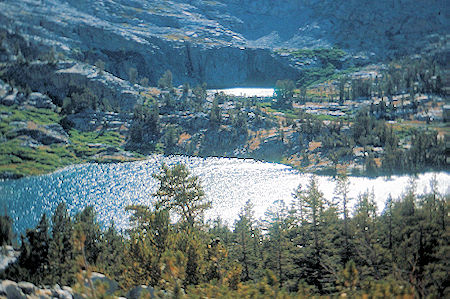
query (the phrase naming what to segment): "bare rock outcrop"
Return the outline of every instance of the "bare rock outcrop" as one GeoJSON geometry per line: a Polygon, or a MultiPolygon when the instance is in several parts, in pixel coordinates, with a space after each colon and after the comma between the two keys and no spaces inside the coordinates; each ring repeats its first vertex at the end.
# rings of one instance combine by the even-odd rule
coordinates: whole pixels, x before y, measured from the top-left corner
{"type": "Polygon", "coordinates": [[[40,125],[30,122],[25,126],[19,127],[13,130],[8,133],[8,137],[12,137],[27,136],[40,143],[44,145],[59,144],[68,144],[70,143],[68,134],[64,130],[59,124],[40,125]]]}
{"type": "MultiPolygon", "coordinates": [[[[10,280],[0,280],[0,298],[15,299],[33,299],[37,298],[44,299],[62,299],[85,298],[86,296],[79,293],[70,287],[66,286],[60,287],[57,283],[53,286],[38,287],[32,283],[23,281],[19,282],[15,282],[10,280]]],[[[127,292],[125,297],[117,297],[113,295],[118,289],[118,282],[108,278],[103,274],[95,272],[92,272],[90,278],[93,285],[95,287],[101,284],[105,285],[106,287],[105,291],[108,296],[112,296],[114,298],[127,298],[131,299],[146,298],[156,298],[156,291],[153,287],[143,285],[134,287],[127,292]]],[[[90,284],[86,282],[85,287],[90,289],[90,284]]],[[[164,293],[164,291],[159,291],[159,293],[164,293]]]]}
{"type": "Polygon", "coordinates": [[[12,246],[7,245],[5,246],[0,246],[0,271],[4,270],[9,264],[14,263],[17,259],[20,253],[21,252],[16,251],[12,246]]]}
{"type": "Polygon", "coordinates": [[[83,92],[84,89],[88,89],[93,95],[102,100],[106,99],[114,106],[119,107],[125,111],[131,111],[134,105],[141,97],[139,94],[140,90],[138,86],[134,87],[128,82],[112,75],[106,72],[102,72],[94,66],[76,61],[68,61],[52,64],[46,62],[36,61],[29,64],[9,64],[6,68],[6,76],[24,85],[29,86],[32,90],[39,91],[39,93],[31,93],[26,100],[29,104],[39,108],[54,108],[49,98],[40,94],[47,94],[61,105],[66,97],[70,96],[72,92],[83,92]]]}

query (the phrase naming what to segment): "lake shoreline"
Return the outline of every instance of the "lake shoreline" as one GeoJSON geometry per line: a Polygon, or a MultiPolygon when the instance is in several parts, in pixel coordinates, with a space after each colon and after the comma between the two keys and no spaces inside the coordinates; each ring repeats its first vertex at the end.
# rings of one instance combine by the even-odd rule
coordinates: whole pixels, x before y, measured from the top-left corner
{"type": "MultiPolygon", "coordinates": [[[[320,176],[329,176],[336,177],[340,172],[336,172],[332,169],[323,169],[316,171],[306,171],[288,163],[258,159],[247,157],[237,157],[215,156],[192,156],[180,154],[173,154],[167,155],[154,153],[144,157],[136,158],[122,157],[128,159],[101,160],[85,161],[81,161],[78,163],[74,163],[62,166],[56,169],[44,173],[28,175],[24,174],[18,174],[0,173],[0,182],[10,180],[18,180],[24,178],[53,174],[54,173],[73,166],[88,164],[103,164],[126,163],[130,163],[148,160],[154,156],[170,157],[172,156],[176,157],[199,158],[205,159],[210,158],[238,159],[241,160],[250,160],[258,162],[277,164],[287,166],[297,171],[307,174],[312,174],[320,176]]],[[[397,172],[389,173],[378,171],[377,174],[371,175],[363,173],[348,172],[345,174],[349,177],[375,179],[381,177],[388,178],[394,176],[416,176],[432,172],[444,172],[450,174],[450,170],[442,169],[436,169],[428,168],[423,170],[411,173],[405,172],[397,172]]]]}

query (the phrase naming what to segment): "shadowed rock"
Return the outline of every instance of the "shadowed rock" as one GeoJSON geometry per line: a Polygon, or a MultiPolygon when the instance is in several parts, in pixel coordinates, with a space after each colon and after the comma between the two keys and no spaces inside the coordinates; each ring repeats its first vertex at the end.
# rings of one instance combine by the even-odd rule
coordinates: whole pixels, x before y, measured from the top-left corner
{"type": "Polygon", "coordinates": [[[55,143],[64,144],[70,144],[69,137],[62,127],[58,124],[42,125],[37,125],[35,124],[30,126],[16,129],[9,133],[11,137],[25,135],[23,136],[28,136],[40,143],[46,145],[50,145],[55,143]]]}

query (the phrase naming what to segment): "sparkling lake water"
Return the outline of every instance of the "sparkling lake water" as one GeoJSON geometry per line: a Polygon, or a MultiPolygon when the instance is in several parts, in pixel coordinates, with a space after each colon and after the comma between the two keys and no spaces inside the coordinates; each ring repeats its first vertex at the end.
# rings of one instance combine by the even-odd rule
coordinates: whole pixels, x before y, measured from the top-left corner
{"type": "MultiPolygon", "coordinates": [[[[254,204],[256,217],[260,218],[275,200],[284,200],[287,205],[292,201],[292,192],[300,184],[306,186],[310,176],[285,165],[265,162],[260,162],[249,159],[221,158],[204,158],[177,156],[166,157],[155,154],[144,161],[125,163],[74,165],[47,175],[29,177],[16,180],[0,181],[0,209],[6,208],[9,215],[13,217],[15,230],[21,232],[36,225],[44,211],[49,217],[60,201],[65,201],[72,214],[89,205],[94,206],[102,225],[107,225],[112,219],[119,228],[127,228],[129,215],[125,211],[125,207],[132,204],[152,205],[152,194],[157,190],[157,182],[151,175],[159,171],[162,162],[173,165],[180,162],[186,164],[192,173],[200,177],[207,198],[212,201],[212,209],[205,214],[207,219],[220,217],[231,226],[243,206],[248,199],[254,204]]],[[[356,196],[368,190],[374,190],[379,212],[384,208],[384,203],[390,193],[394,199],[402,194],[408,184],[410,176],[392,176],[391,178],[381,177],[376,178],[350,177],[350,196],[352,200],[350,206],[354,206],[356,196]]],[[[444,194],[450,193],[450,172],[433,172],[417,175],[417,192],[422,193],[430,190],[430,180],[436,175],[440,192],[444,194]]],[[[335,186],[334,178],[327,176],[318,176],[319,188],[327,199],[333,199],[335,186]]]]}

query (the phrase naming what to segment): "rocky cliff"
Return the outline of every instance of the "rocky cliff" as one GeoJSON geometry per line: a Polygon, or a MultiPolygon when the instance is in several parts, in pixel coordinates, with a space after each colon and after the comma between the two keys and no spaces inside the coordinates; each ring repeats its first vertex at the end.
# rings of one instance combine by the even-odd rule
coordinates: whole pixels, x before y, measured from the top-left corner
{"type": "Polygon", "coordinates": [[[49,64],[45,62],[36,61],[28,64],[9,64],[4,67],[4,76],[29,87],[34,90],[50,95],[60,106],[64,99],[69,96],[75,91],[81,91],[87,88],[99,99],[106,99],[110,104],[123,110],[131,110],[140,97],[139,92],[142,88],[139,85],[133,86],[128,82],[105,72],[101,72],[95,67],[91,65],[74,61],[66,61],[53,64],[49,64]]]}
{"type": "Polygon", "coordinates": [[[105,69],[121,79],[129,79],[129,68],[136,68],[139,78],[147,77],[153,85],[167,68],[172,71],[176,83],[190,82],[194,84],[205,82],[212,87],[239,85],[271,85],[278,79],[287,78],[296,79],[304,67],[274,52],[274,48],[315,48],[339,46],[351,54],[345,59],[352,61],[352,57],[359,56],[368,61],[382,59],[394,55],[419,52],[436,43],[441,45],[447,41],[449,12],[443,0],[361,1],[349,1],[287,0],[279,1],[223,0],[213,1],[191,0],[164,1],[100,0],[96,1],[82,0],[7,0],[0,2],[0,27],[24,34],[30,42],[51,47],[73,58],[93,63],[99,59],[105,62],[105,69]]]}

